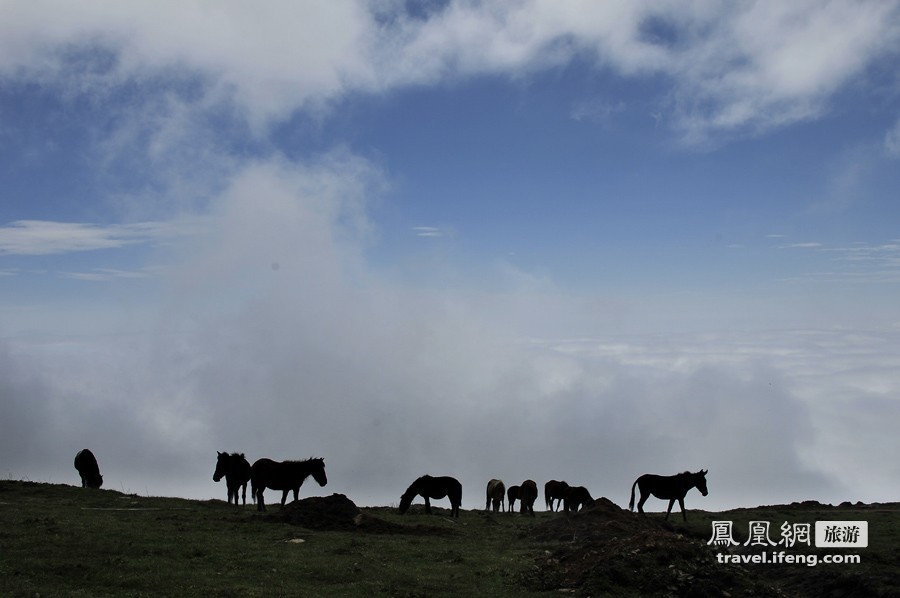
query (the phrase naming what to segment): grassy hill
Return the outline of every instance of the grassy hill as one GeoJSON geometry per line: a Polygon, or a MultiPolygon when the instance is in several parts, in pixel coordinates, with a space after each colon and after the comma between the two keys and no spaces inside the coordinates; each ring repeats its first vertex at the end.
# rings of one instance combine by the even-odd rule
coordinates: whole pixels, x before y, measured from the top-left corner
{"type": "MultiPolygon", "coordinates": [[[[305,499],[281,509],[274,504],[266,515],[257,514],[254,506],[236,507],[220,501],[200,501],[127,495],[114,491],[15,481],[0,481],[0,596],[365,596],[558,595],[789,596],[900,596],[900,504],[827,506],[812,502],[715,513],[690,510],[686,526],[674,514],[670,525],[658,513],[640,517],[603,500],[576,516],[539,512],[535,518],[464,510],[457,522],[440,509],[431,517],[415,506],[405,517],[388,507],[360,508],[341,495],[305,499]],[[733,520],[734,540],[745,542],[749,520],[772,521],[772,539],[777,541],[779,525],[827,520],[868,520],[870,547],[856,550],[801,548],[797,554],[860,554],[860,564],[737,565],[717,563],[715,553],[726,551],[708,546],[712,521],[733,520]]],[[[750,547],[733,547],[734,555],[752,552],[750,547]]]]}

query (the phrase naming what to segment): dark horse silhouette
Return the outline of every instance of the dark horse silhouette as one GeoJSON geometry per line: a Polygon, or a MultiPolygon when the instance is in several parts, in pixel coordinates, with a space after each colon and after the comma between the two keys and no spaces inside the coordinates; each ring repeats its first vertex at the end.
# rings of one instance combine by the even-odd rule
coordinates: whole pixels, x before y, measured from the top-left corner
{"type": "Polygon", "coordinates": [[[548,510],[556,511],[562,503],[565,498],[569,488],[569,484],[564,481],[549,480],[551,481],[546,482],[544,489],[546,506],[548,510]],[[557,500],[555,508],[554,507],[554,500],[557,500]]]}
{"type": "Polygon", "coordinates": [[[587,489],[582,486],[572,486],[567,490],[564,502],[564,510],[566,513],[579,511],[580,509],[593,503],[593,498],[587,489]]]}
{"type": "Polygon", "coordinates": [[[399,506],[399,514],[407,513],[413,499],[417,496],[422,496],[425,501],[426,513],[431,515],[430,499],[440,499],[448,497],[451,504],[451,517],[458,517],[462,494],[462,485],[457,479],[447,476],[435,477],[424,475],[415,480],[402,495],[399,506]]]}
{"type": "Polygon", "coordinates": [[[671,511],[674,503],[677,499],[680,506],[684,521],[686,521],[686,517],[684,505],[684,497],[691,488],[696,487],[706,497],[708,493],[706,478],[705,477],[708,470],[702,470],[693,474],[687,471],[673,476],[662,476],[651,474],[641,475],[632,485],[629,509],[634,510],[635,486],[640,489],[640,499],[637,506],[640,513],[644,513],[643,506],[651,494],[657,498],[669,500],[666,516],[666,521],[671,511]]]}
{"type": "Polygon", "coordinates": [[[294,501],[298,500],[299,488],[310,474],[320,486],[325,486],[327,482],[324,459],[320,458],[313,458],[301,461],[290,461],[278,462],[262,457],[251,466],[251,493],[257,503],[257,511],[265,511],[263,493],[266,488],[284,491],[280,504],[284,506],[289,491],[293,489],[294,501]]]}
{"type": "Polygon", "coordinates": [[[103,481],[102,475],[100,473],[98,463],[93,453],[88,449],[83,449],[76,454],[74,461],[74,465],[81,478],[82,487],[93,488],[101,488],[103,481]]]}
{"type": "Polygon", "coordinates": [[[519,496],[520,504],[520,513],[525,514],[527,513],[534,517],[534,503],[538,496],[538,490],[536,482],[532,480],[525,480],[520,486],[519,496]]]}
{"type": "Polygon", "coordinates": [[[228,502],[230,505],[233,499],[234,504],[238,505],[238,491],[242,490],[243,505],[246,505],[246,494],[247,484],[251,477],[251,465],[246,459],[244,453],[237,453],[217,452],[217,463],[213,478],[213,482],[219,482],[224,475],[226,482],[228,502]]]}
{"type": "Polygon", "coordinates": [[[485,510],[488,511],[493,502],[493,512],[496,513],[503,511],[503,504],[506,493],[506,489],[504,484],[501,480],[493,479],[488,482],[486,490],[486,503],[485,510]]]}
{"type": "Polygon", "coordinates": [[[520,485],[512,485],[507,490],[507,508],[508,512],[514,512],[514,504],[516,500],[518,500],[520,492],[520,485]]]}

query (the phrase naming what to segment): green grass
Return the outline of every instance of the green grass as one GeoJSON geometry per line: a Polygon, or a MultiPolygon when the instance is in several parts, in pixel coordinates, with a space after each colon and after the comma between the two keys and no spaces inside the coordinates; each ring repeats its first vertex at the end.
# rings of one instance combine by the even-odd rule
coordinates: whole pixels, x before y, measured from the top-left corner
{"type": "MultiPolygon", "coordinates": [[[[403,533],[373,533],[359,529],[312,530],[256,513],[254,506],[236,507],[222,502],[133,496],[113,491],[15,481],[0,481],[0,596],[401,596],[559,596],[561,592],[587,596],[693,595],[697,596],[750,595],[819,596],[900,596],[900,512],[897,504],[862,507],[833,507],[811,504],[740,509],[717,514],[691,510],[685,525],[679,513],[667,524],[658,513],[640,517],[611,506],[569,519],[561,514],[538,512],[536,518],[462,510],[459,520],[450,520],[443,509],[428,517],[417,507],[402,517],[392,508],[365,508],[362,513],[386,525],[404,525],[403,533]],[[771,539],[778,541],[781,522],[808,523],[825,520],[868,520],[870,547],[860,550],[862,564],[851,566],[742,566],[717,564],[708,545],[713,521],[733,520],[734,540],[746,541],[749,520],[771,521],[771,539]]],[[[278,515],[280,507],[272,505],[269,514],[278,515]]],[[[824,552],[812,547],[801,552],[824,552]]]]}
{"type": "Polygon", "coordinates": [[[447,535],[370,534],[357,531],[317,531],[269,521],[255,512],[255,506],[235,507],[220,501],[197,501],[124,495],[115,491],[82,489],[69,486],[0,480],[0,596],[321,596],[374,595],[411,597],[477,594],[512,597],[523,592],[516,582],[521,571],[531,566],[541,546],[519,537],[535,520],[514,515],[491,516],[478,512],[464,512],[457,523],[444,517],[410,514],[401,517],[389,509],[363,509],[367,513],[395,523],[428,525],[448,529],[447,535]]]}

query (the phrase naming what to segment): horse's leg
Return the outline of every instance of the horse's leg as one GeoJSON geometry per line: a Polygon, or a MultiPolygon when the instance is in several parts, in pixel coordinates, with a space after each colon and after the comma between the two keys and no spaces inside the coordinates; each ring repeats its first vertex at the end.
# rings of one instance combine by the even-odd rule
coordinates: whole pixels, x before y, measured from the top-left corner
{"type": "Polygon", "coordinates": [[[242,493],[243,505],[246,506],[246,491],[247,485],[245,482],[242,486],[242,493]]]}
{"type": "Polygon", "coordinates": [[[650,494],[645,494],[641,492],[639,501],[637,506],[639,513],[644,514],[643,506],[647,500],[649,498],[650,494]]]}
{"type": "Polygon", "coordinates": [[[668,520],[671,511],[674,505],[676,499],[672,498],[674,499],[670,499],[668,505],[665,520],[668,520]]]}
{"type": "Polygon", "coordinates": [[[681,510],[683,517],[684,522],[686,522],[686,516],[683,498],[679,498],[678,500],[681,510]]]}
{"type": "Polygon", "coordinates": [[[297,486],[297,487],[293,489],[294,501],[298,501],[299,499],[299,486],[297,486]]]}
{"type": "Polygon", "coordinates": [[[265,506],[263,494],[265,487],[261,486],[256,490],[257,508],[258,511],[266,511],[265,506]]]}
{"type": "Polygon", "coordinates": [[[285,505],[289,490],[290,489],[285,489],[284,491],[283,489],[283,494],[281,502],[281,506],[283,507],[285,505]]]}

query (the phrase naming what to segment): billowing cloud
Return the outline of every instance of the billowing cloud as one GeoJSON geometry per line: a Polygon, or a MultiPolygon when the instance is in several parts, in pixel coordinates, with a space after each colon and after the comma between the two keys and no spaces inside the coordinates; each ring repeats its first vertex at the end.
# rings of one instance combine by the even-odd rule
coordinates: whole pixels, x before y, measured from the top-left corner
{"type": "Polygon", "coordinates": [[[105,93],[110,87],[143,80],[170,81],[170,98],[209,108],[233,101],[256,127],[285,118],[298,108],[322,108],[351,92],[378,93],[406,86],[484,74],[521,78],[538,71],[566,66],[577,59],[631,78],[662,74],[672,83],[668,93],[658,99],[661,115],[686,142],[703,143],[720,134],[747,134],[816,117],[828,108],[829,98],[851,78],[864,76],[867,65],[896,53],[898,4],[894,2],[808,1],[787,3],[771,1],[738,6],[716,2],[560,2],[530,0],[488,3],[461,1],[423,15],[404,13],[401,3],[342,2],[322,4],[268,3],[265,11],[230,2],[214,4],[157,2],[120,5],[99,1],[82,3],[76,8],[64,2],[32,2],[8,11],[0,27],[0,74],[65,85],[69,93],[105,93]],[[185,93],[185,75],[189,75],[193,92],[185,93]]]}

